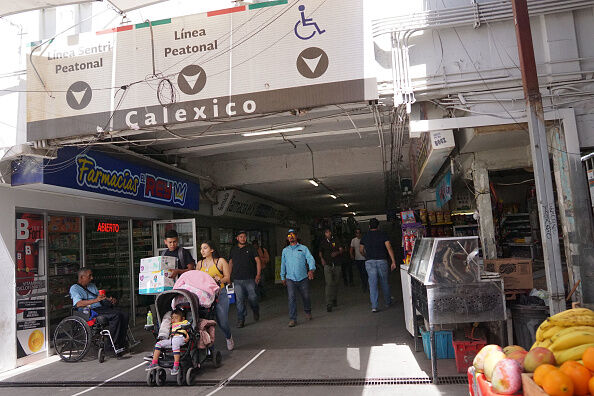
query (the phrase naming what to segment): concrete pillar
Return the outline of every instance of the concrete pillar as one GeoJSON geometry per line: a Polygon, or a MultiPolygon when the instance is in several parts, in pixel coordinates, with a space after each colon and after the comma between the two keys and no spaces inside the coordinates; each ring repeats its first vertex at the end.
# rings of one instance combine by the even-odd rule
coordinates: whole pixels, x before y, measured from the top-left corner
{"type": "Polygon", "coordinates": [[[0,185],[0,210],[3,215],[3,220],[0,224],[0,285],[0,313],[0,338],[5,341],[3,351],[0,355],[0,372],[2,372],[16,367],[17,358],[16,335],[16,324],[15,263],[14,259],[15,243],[15,206],[13,201],[9,195],[4,194],[4,189],[0,185]]]}
{"type": "Polygon", "coordinates": [[[479,227],[483,256],[484,259],[497,259],[497,254],[495,239],[495,231],[492,210],[488,172],[486,168],[474,163],[472,172],[478,212],[479,212],[479,227]]]}
{"type": "Polygon", "coordinates": [[[594,254],[592,224],[592,217],[587,189],[588,185],[579,154],[579,143],[577,139],[577,129],[575,123],[575,117],[566,117],[563,121],[563,128],[556,126],[549,129],[549,140],[551,148],[561,224],[561,235],[563,239],[569,278],[569,286],[570,290],[581,278],[581,282],[573,296],[573,300],[589,304],[594,303],[594,254]]]}

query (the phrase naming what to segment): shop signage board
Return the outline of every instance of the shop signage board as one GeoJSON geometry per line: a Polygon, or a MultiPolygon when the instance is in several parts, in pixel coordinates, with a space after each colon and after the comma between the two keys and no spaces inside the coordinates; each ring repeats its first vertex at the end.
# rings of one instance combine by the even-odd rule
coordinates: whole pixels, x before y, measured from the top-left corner
{"type": "Polygon", "coordinates": [[[362,0],[341,1],[337,0],[277,0],[233,7],[229,9],[114,28],[99,32],[56,38],[49,44],[34,46],[28,65],[27,126],[29,140],[91,134],[104,130],[116,130],[152,128],[158,125],[188,123],[344,103],[360,102],[378,99],[377,85],[373,72],[373,46],[362,0]]]}
{"type": "Polygon", "coordinates": [[[439,208],[443,207],[446,203],[452,199],[451,171],[448,171],[439,182],[435,189],[436,201],[437,207],[439,208]]]}
{"type": "Polygon", "coordinates": [[[592,205],[594,208],[594,169],[589,169],[588,172],[588,183],[590,186],[590,197],[592,200],[592,205]]]}
{"type": "Polygon", "coordinates": [[[224,190],[217,193],[217,203],[213,208],[213,216],[224,216],[255,220],[279,224],[290,224],[290,220],[294,217],[289,209],[281,205],[273,203],[257,197],[235,190],[224,190]]]}
{"type": "MultiPolygon", "coordinates": [[[[13,171],[12,180],[12,186],[35,184],[42,184],[107,195],[143,202],[190,210],[198,210],[199,204],[200,187],[198,183],[182,178],[178,175],[172,175],[157,169],[138,165],[99,151],[86,150],[70,147],[59,149],[57,159],[36,161],[31,159],[12,162],[13,171]]],[[[114,232],[113,225],[107,225],[105,231],[114,232]]]]}
{"type": "Polygon", "coordinates": [[[46,339],[46,304],[47,292],[45,272],[45,224],[44,216],[40,214],[24,213],[17,213],[16,220],[16,243],[15,247],[16,265],[16,310],[17,358],[21,358],[47,350],[46,339]]]}

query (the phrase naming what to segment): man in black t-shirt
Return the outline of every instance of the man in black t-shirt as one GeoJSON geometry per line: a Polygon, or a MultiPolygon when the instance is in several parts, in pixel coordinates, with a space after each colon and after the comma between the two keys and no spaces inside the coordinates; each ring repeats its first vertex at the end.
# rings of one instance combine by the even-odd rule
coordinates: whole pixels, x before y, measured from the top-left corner
{"type": "Polygon", "coordinates": [[[319,256],[324,270],[325,282],[326,286],[325,290],[326,300],[327,312],[331,312],[333,307],[337,307],[337,299],[338,283],[341,276],[341,267],[337,259],[340,254],[339,247],[332,235],[332,231],[327,227],[324,231],[324,237],[323,237],[319,247],[319,256]]]}
{"type": "Polygon", "coordinates": [[[396,264],[393,250],[390,243],[388,236],[385,232],[379,230],[379,222],[376,218],[372,218],[369,222],[370,231],[364,235],[360,242],[360,254],[366,257],[365,265],[367,269],[370,294],[370,298],[372,307],[372,312],[379,312],[378,305],[379,294],[378,287],[378,280],[381,286],[383,295],[385,302],[387,308],[392,304],[392,300],[390,292],[388,264],[387,260],[389,255],[391,262],[390,267],[392,271],[396,269],[396,264]]]}
{"type": "Polygon", "coordinates": [[[172,270],[170,276],[173,278],[187,271],[195,269],[195,261],[190,252],[182,247],[178,246],[178,233],[173,229],[166,232],[164,241],[167,248],[162,254],[164,256],[176,257],[176,269],[172,270]]]}
{"type": "Polygon", "coordinates": [[[237,316],[237,328],[244,327],[247,312],[245,304],[247,299],[252,309],[255,321],[259,321],[259,304],[256,289],[256,285],[260,282],[261,274],[261,262],[256,249],[251,245],[247,244],[247,235],[245,231],[239,231],[236,237],[238,244],[231,248],[229,259],[229,264],[231,268],[231,276],[234,286],[236,298],[237,316]]]}

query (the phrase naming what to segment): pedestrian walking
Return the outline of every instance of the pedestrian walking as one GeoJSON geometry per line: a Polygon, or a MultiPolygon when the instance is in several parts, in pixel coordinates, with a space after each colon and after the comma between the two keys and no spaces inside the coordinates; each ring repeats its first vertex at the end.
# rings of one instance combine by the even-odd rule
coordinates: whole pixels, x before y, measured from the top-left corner
{"type": "Polygon", "coordinates": [[[251,243],[256,250],[260,259],[261,265],[261,277],[260,281],[257,286],[257,293],[259,298],[261,299],[265,297],[265,290],[264,286],[265,284],[266,272],[265,270],[270,260],[270,257],[267,249],[259,244],[258,240],[254,239],[251,243]]]}
{"type": "Polygon", "coordinates": [[[343,282],[345,287],[354,286],[353,279],[352,261],[348,249],[345,244],[341,241],[339,244],[339,254],[336,258],[335,261],[340,265],[342,274],[343,282]]]}
{"type": "Polygon", "coordinates": [[[365,265],[368,275],[368,279],[372,312],[379,312],[378,303],[379,298],[378,283],[381,287],[386,307],[388,307],[392,304],[392,300],[390,292],[388,264],[388,254],[391,260],[391,265],[390,267],[392,271],[396,269],[396,263],[393,250],[390,243],[388,236],[385,232],[379,230],[379,222],[376,218],[372,218],[369,222],[370,231],[364,235],[360,242],[360,253],[366,257],[365,265]]]}
{"type": "Polygon", "coordinates": [[[244,327],[247,314],[246,301],[247,300],[253,312],[254,321],[258,321],[260,317],[258,297],[256,291],[256,287],[261,278],[261,262],[257,252],[252,245],[247,245],[247,234],[244,230],[237,232],[236,239],[238,243],[231,248],[229,262],[231,269],[231,276],[234,286],[236,298],[237,316],[237,327],[240,328],[244,327]]]}
{"type": "Polygon", "coordinates": [[[324,232],[324,236],[320,244],[320,248],[319,256],[324,270],[325,282],[326,286],[325,291],[327,312],[331,312],[333,308],[337,306],[338,283],[341,276],[341,268],[336,259],[340,252],[336,242],[332,235],[332,231],[327,227],[324,232]]]}
{"type": "Polygon", "coordinates": [[[198,264],[198,270],[205,272],[211,276],[220,286],[219,295],[217,301],[215,315],[216,313],[216,321],[219,327],[226,337],[227,347],[230,351],[234,349],[234,341],[232,336],[228,318],[229,306],[229,301],[226,286],[230,281],[231,273],[228,262],[224,258],[220,258],[213,241],[206,241],[201,244],[201,254],[203,258],[198,264]]]}
{"type": "Polygon", "coordinates": [[[362,235],[362,232],[360,228],[355,229],[355,237],[351,240],[350,249],[350,255],[352,260],[354,260],[356,266],[359,272],[361,283],[362,291],[365,293],[368,289],[368,276],[367,271],[365,267],[365,257],[361,254],[360,249],[360,243],[362,235]]]}
{"type": "Polygon", "coordinates": [[[283,249],[281,260],[281,270],[280,275],[283,286],[287,287],[288,294],[289,316],[289,327],[295,327],[297,319],[296,295],[298,292],[301,297],[306,319],[311,321],[311,304],[309,288],[309,281],[314,279],[315,264],[315,260],[307,247],[299,243],[295,229],[289,229],[287,238],[289,245],[283,249]]]}

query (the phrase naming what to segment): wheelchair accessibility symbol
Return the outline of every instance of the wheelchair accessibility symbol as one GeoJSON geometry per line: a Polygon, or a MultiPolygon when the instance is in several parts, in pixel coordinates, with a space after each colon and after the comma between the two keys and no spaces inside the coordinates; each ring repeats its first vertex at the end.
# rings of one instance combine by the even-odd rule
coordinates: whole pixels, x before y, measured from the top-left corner
{"type": "Polygon", "coordinates": [[[295,35],[300,39],[304,40],[308,40],[314,37],[317,33],[321,35],[326,31],[321,29],[316,22],[313,22],[313,18],[305,18],[305,6],[301,4],[298,8],[300,12],[301,18],[295,25],[294,30],[295,35]],[[310,27],[312,25],[315,29],[309,32],[304,31],[306,27],[310,27]]]}

